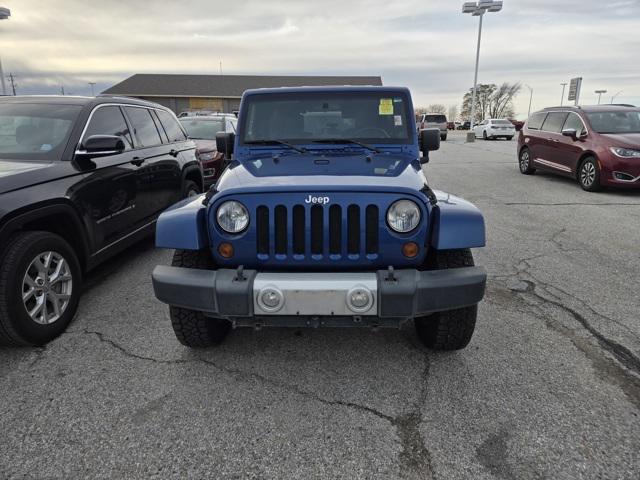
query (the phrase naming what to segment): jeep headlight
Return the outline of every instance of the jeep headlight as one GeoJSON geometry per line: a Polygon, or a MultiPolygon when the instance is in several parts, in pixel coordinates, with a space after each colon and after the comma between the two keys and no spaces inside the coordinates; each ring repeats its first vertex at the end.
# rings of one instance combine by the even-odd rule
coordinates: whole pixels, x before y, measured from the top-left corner
{"type": "Polygon", "coordinates": [[[390,228],[399,233],[406,233],[415,229],[419,224],[421,216],[420,210],[418,206],[415,202],[408,200],[400,200],[393,203],[389,208],[387,212],[387,222],[390,228]]]}
{"type": "Polygon", "coordinates": [[[246,208],[240,202],[234,201],[226,201],[219,206],[216,214],[218,225],[226,232],[234,234],[242,232],[249,225],[249,214],[246,208]]]}

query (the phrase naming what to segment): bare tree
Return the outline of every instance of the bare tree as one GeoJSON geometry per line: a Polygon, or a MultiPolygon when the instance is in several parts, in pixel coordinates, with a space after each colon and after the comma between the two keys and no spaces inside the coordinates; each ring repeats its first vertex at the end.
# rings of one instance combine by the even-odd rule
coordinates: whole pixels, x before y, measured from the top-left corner
{"type": "MultiPolygon", "coordinates": [[[[478,122],[488,118],[501,118],[513,116],[513,100],[522,87],[519,83],[511,84],[505,82],[499,87],[494,84],[481,84],[477,86],[476,105],[476,117],[473,122],[478,122]]],[[[471,115],[472,89],[463,96],[462,117],[467,120],[471,115]]]]}
{"type": "Polygon", "coordinates": [[[446,114],[447,109],[446,109],[445,105],[441,104],[432,104],[427,107],[427,113],[446,114]]]}

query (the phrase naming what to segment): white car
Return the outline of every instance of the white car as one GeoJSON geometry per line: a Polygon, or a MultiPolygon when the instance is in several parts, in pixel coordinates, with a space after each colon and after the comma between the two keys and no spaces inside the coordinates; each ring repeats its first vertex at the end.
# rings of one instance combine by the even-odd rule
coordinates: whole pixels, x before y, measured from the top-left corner
{"type": "Polygon", "coordinates": [[[501,137],[511,141],[516,133],[515,127],[512,122],[506,119],[487,119],[474,127],[475,138],[481,137],[486,140],[489,139],[496,139],[501,137]]]}

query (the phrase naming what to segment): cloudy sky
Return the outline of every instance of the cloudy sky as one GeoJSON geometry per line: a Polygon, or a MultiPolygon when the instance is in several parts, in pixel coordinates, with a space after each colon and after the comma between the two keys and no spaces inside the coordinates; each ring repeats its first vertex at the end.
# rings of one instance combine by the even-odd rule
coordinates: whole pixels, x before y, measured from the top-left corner
{"type": "MultiPolygon", "coordinates": [[[[11,19],[0,22],[0,54],[5,72],[17,75],[18,93],[59,93],[62,84],[68,94],[90,94],[89,82],[97,82],[96,91],[100,91],[134,73],[218,73],[220,61],[226,74],[274,74],[381,75],[386,85],[406,85],[412,90],[416,106],[437,103],[460,105],[463,93],[472,86],[478,19],[461,13],[461,0],[326,0],[320,1],[286,0],[171,0],[0,0],[0,5],[11,9],[11,19]]],[[[577,75],[584,78],[582,104],[595,103],[595,89],[607,89],[606,101],[622,90],[616,101],[640,104],[640,63],[636,60],[640,39],[640,0],[504,0],[504,11],[485,16],[479,78],[480,83],[521,82],[534,88],[533,109],[560,103],[561,83],[577,75]]],[[[530,91],[525,87],[515,102],[518,117],[526,116],[530,91]]]]}

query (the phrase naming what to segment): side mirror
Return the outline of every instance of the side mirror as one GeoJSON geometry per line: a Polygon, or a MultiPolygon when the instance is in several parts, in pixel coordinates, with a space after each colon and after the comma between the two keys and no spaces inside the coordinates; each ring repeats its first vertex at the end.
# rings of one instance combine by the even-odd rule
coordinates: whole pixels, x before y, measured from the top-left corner
{"type": "Polygon", "coordinates": [[[426,129],[420,131],[419,137],[420,149],[424,156],[421,159],[421,163],[429,163],[429,152],[437,150],[440,148],[440,130],[436,128],[432,128],[426,129]]]}
{"type": "Polygon", "coordinates": [[[76,151],[76,155],[85,158],[93,158],[111,155],[118,154],[125,150],[125,144],[121,137],[110,135],[92,135],[84,140],[83,142],[76,151]]]}
{"type": "Polygon", "coordinates": [[[576,138],[577,140],[577,131],[574,129],[573,129],[569,128],[571,129],[566,129],[562,130],[562,135],[565,136],[570,137],[575,140],[576,138]]]}
{"type": "Polygon", "coordinates": [[[216,135],[216,147],[217,151],[223,153],[226,159],[230,159],[232,155],[235,141],[235,134],[232,132],[218,132],[216,135]]]}

